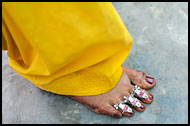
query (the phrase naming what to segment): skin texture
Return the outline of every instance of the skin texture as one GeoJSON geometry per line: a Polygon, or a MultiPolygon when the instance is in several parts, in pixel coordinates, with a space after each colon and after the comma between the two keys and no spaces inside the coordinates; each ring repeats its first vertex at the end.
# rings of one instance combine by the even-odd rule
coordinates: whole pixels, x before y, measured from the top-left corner
{"type": "Polygon", "coordinates": [[[128,104],[133,110],[132,114],[131,114],[127,112],[122,113],[122,110],[120,109],[115,109],[113,106],[123,100],[123,96],[129,96],[131,92],[134,87],[134,85],[136,85],[140,86],[141,89],[148,89],[153,88],[156,84],[156,80],[152,77],[143,72],[131,69],[124,66],[122,66],[123,72],[122,70],[122,75],[115,88],[108,92],[103,94],[91,96],[75,96],[67,95],[72,99],[73,99],[82,103],[88,108],[92,111],[101,114],[105,114],[116,118],[120,118],[124,115],[125,116],[130,117],[134,115],[134,109],[139,112],[141,112],[145,110],[146,108],[144,104],[145,103],[151,103],[153,100],[153,95],[151,94],[147,91],[144,91],[149,95],[150,95],[148,99],[139,98],[137,95],[135,95],[140,101],[142,108],[135,107],[128,104]],[[147,80],[150,80],[148,83],[147,80]]]}

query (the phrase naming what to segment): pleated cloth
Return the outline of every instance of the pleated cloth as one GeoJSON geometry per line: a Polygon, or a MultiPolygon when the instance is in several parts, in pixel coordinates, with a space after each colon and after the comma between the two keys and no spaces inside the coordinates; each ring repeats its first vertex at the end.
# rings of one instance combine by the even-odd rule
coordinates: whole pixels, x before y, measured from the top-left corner
{"type": "Polygon", "coordinates": [[[132,39],[121,19],[111,3],[107,2],[91,2],[87,3],[81,2],[82,3],[74,2],[2,2],[2,50],[8,50],[9,64],[12,69],[41,89],[55,93],[65,95],[74,95],[83,96],[96,95],[108,92],[113,89],[121,77],[122,71],[121,65],[126,58],[132,45],[132,39]]]}

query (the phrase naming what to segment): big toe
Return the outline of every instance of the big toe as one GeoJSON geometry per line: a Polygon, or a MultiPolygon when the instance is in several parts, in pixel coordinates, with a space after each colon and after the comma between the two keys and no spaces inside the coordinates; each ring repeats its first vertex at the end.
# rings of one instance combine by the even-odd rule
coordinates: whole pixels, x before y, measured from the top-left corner
{"type": "Polygon", "coordinates": [[[144,89],[148,89],[152,88],[156,85],[156,81],[155,78],[154,78],[151,76],[143,72],[136,70],[131,69],[124,66],[123,67],[124,71],[126,72],[130,79],[132,84],[133,84],[137,85],[144,89]]]}

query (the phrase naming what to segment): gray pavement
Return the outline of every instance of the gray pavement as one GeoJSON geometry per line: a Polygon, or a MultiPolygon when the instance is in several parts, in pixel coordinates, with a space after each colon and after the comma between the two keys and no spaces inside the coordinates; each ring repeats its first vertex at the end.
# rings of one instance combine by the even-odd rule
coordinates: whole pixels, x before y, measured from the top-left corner
{"type": "Polygon", "coordinates": [[[104,124],[108,123],[125,124],[129,124],[134,123],[138,124],[157,123],[163,123],[168,124],[179,123],[188,124],[188,45],[188,4],[180,2],[176,3],[175,2],[169,3],[137,3],[131,2],[127,3],[114,2],[113,4],[123,20],[134,41],[129,55],[123,64],[128,67],[142,71],[151,75],[157,79],[157,86],[149,90],[154,96],[154,102],[151,104],[146,104],[146,110],[142,113],[135,111],[135,115],[131,118],[123,117],[120,119],[115,119],[111,117],[97,114],[89,110],[81,104],[66,97],[44,91],[36,87],[30,82],[19,75],[10,68],[8,64],[6,52],[2,52],[2,75],[3,79],[2,84],[2,120],[4,124],[11,123],[38,123],[42,124],[53,123],[58,124],[63,123],[76,124],[104,124]]]}

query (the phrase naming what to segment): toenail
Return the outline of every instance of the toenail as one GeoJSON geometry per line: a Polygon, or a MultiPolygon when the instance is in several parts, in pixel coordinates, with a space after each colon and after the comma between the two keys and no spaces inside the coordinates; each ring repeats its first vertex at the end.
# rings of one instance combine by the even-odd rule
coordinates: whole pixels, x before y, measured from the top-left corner
{"type": "Polygon", "coordinates": [[[151,99],[152,101],[153,97],[152,95],[151,95],[149,95],[149,99],[151,99]]]}
{"type": "Polygon", "coordinates": [[[154,80],[154,78],[150,77],[146,77],[146,81],[151,84],[153,84],[154,80]]]}
{"type": "Polygon", "coordinates": [[[133,110],[132,112],[128,114],[132,115],[134,114],[134,111],[133,110]]]}
{"type": "Polygon", "coordinates": [[[121,114],[114,114],[114,117],[119,118],[121,117],[121,114]]]}
{"type": "Polygon", "coordinates": [[[144,105],[143,105],[139,108],[144,109],[144,105]]]}

